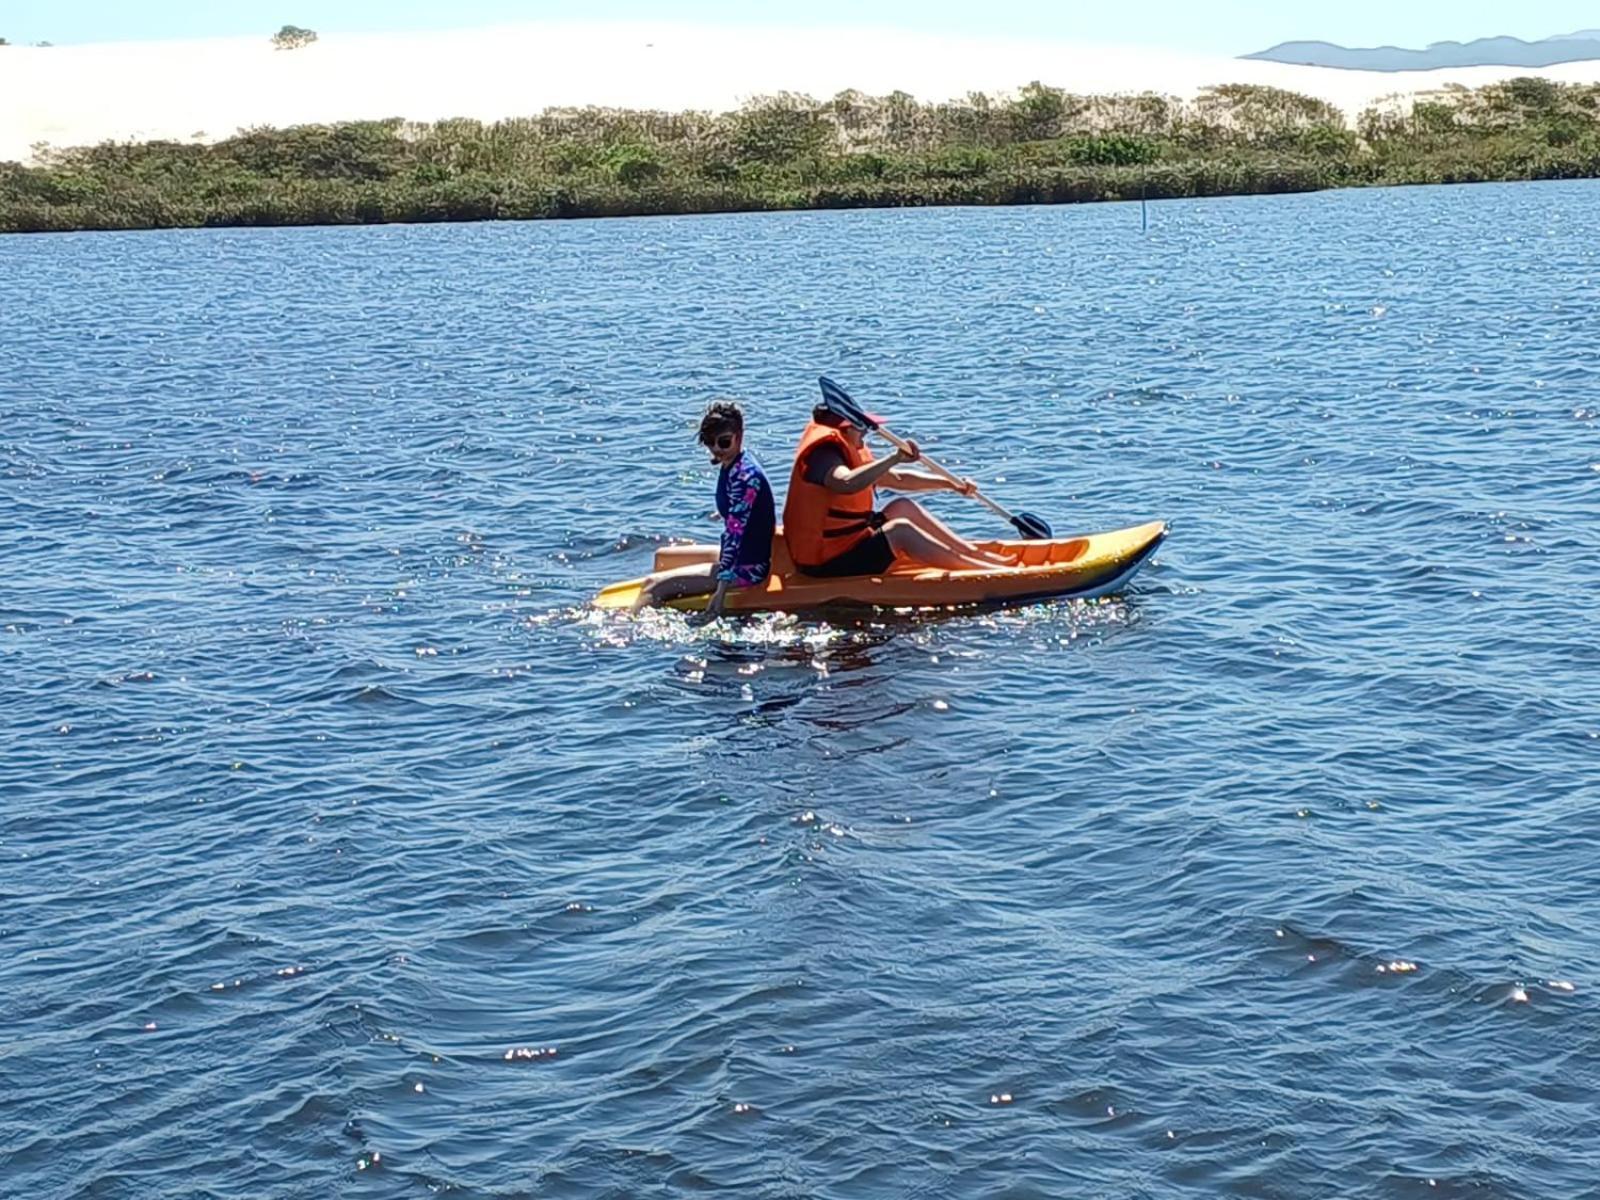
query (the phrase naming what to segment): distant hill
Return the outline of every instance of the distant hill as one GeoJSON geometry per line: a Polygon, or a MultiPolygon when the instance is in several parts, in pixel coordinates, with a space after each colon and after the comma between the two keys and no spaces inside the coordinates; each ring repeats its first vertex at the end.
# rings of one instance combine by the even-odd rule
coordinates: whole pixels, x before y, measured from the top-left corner
{"type": "Polygon", "coordinates": [[[1542,67],[1568,62],[1600,59],[1600,30],[1585,30],[1532,42],[1510,37],[1484,38],[1465,43],[1451,41],[1437,42],[1420,51],[1390,46],[1374,48],[1348,48],[1321,41],[1292,41],[1240,57],[1292,64],[1375,71],[1409,71],[1476,66],[1542,67]]]}

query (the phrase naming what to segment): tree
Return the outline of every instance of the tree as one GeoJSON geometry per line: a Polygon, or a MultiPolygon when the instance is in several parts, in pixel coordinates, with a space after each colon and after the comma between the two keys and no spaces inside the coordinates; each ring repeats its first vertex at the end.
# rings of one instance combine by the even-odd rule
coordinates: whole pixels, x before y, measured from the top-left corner
{"type": "Polygon", "coordinates": [[[270,39],[275,49],[284,50],[299,48],[315,42],[318,38],[316,31],[286,24],[270,39]]]}

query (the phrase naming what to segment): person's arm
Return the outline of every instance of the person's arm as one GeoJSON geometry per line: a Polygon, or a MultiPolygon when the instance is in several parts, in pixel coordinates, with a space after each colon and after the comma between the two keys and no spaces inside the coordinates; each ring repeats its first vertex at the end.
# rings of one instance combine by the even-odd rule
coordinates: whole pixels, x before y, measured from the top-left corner
{"type": "Polygon", "coordinates": [[[721,617],[726,594],[731,584],[730,580],[719,577],[716,587],[704,612],[691,619],[691,624],[699,624],[721,617]]]}
{"type": "Polygon", "coordinates": [[[969,478],[961,478],[958,483],[952,483],[940,477],[918,471],[896,470],[889,471],[882,479],[880,485],[888,489],[902,492],[951,491],[964,495],[970,495],[977,490],[977,483],[969,478]]]}
{"type": "MultiPolygon", "coordinates": [[[[956,482],[951,482],[939,476],[919,471],[904,471],[892,468],[881,477],[881,486],[891,490],[906,492],[921,492],[946,490],[969,496],[978,490],[975,481],[969,478],[962,478],[956,482]]],[[[897,447],[896,454],[886,461],[891,462],[914,462],[921,458],[920,446],[914,441],[908,440],[903,451],[897,447]]]]}
{"type": "Polygon", "coordinates": [[[834,465],[823,474],[821,481],[830,491],[841,494],[852,494],[872,487],[901,464],[915,460],[916,455],[897,449],[890,455],[867,463],[853,469],[845,465],[842,457],[833,457],[834,465]]]}

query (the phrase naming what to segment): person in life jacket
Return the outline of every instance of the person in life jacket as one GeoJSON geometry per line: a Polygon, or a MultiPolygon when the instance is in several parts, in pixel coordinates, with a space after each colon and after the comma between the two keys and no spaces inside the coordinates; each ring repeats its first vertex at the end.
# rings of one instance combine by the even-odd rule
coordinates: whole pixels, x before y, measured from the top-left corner
{"type": "Polygon", "coordinates": [[[712,594],[706,611],[691,619],[695,624],[720,617],[728,590],[757,587],[765,583],[770,571],[775,522],[775,505],[772,487],[756,459],[743,446],[744,416],[738,404],[722,400],[709,406],[699,426],[699,440],[710,454],[712,464],[720,467],[715,498],[717,512],[724,525],[717,560],[648,575],[633,606],[634,610],[689,596],[712,594]]]}
{"type": "Polygon", "coordinates": [[[783,534],[791,557],[801,573],[823,577],[882,574],[896,558],[944,569],[987,568],[1016,565],[1014,559],[997,556],[967,541],[912,500],[900,496],[878,510],[875,492],[877,485],[900,491],[950,490],[969,495],[977,486],[968,478],[955,485],[931,475],[899,469],[921,456],[915,441],[882,459],[873,458],[861,430],[818,405],[802,437],[796,455],[783,514],[783,534]]]}

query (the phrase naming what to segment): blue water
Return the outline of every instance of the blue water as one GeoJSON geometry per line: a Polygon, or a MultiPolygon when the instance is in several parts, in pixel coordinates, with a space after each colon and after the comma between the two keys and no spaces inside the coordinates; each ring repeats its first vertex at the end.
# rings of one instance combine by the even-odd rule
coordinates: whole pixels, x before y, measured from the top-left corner
{"type": "MultiPolygon", "coordinates": [[[[1155,205],[1147,237],[1132,206],[836,213],[532,224],[0,238],[0,1193],[25,1197],[662,1196],[705,1191],[752,1197],[1507,1197],[1600,1195],[1600,238],[1600,183],[1357,192],[1155,205]],[[643,572],[663,538],[710,535],[711,474],[691,438],[700,407],[721,392],[747,403],[752,444],[780,485],[819,371],[1064,533],[1167,517],[1174,535],[1122,598],[985,615],[692,629],[677,615],[601,618],[584,603],[602,583],[643,572]]],[[[978,507],[936,496],[933,507],[972,534],[997,531],[978,507]]]]}

